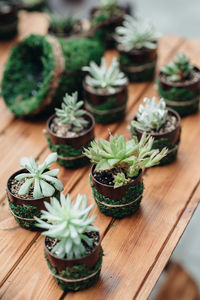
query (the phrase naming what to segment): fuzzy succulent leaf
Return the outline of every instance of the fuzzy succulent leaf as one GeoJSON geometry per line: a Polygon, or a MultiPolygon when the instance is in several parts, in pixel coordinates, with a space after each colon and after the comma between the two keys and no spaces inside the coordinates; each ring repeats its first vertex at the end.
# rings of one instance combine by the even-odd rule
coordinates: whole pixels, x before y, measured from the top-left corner
{"type": "Polygon", "coordinates": [[[177,59],[176,59],[171,63],[164,66],[161,70],[167,77],[170,81],[180,81],[185,79],[188,78],[191,72],[194,68],[194,66],[190,64],[190,59],[187,57],[182,53],[178,53],[177,55],[177,59]]]}
{"type": "Polygon", "coordinates": [[[45,201],[46,212],[43,209],[41,219],[35,217],[36,221],[38,222],[37,226],[43,229],[45,229],[48,231],[43,232],[43,235],[56,239],[58,241],[54,248],[52,249],[52,253],[55,253],[58,257],[70,259],[75,258],[80,258],[86,254],[86,250],[83,244],[84,241],[90,248],[93,244],[93,239],[88,237],[85,233],[93,231],[98,231],[98,229],[92,225],[96,217],[96,216],[89,218],[93,205],[93,204],[87,207],[87,199],[86,195],[78,195],[74,203],[71,202],[69,194],[68,194],[66,199],[62,193],[60,196],[60,201],[54,197],[52,198],[50,204],[45,201]]]}
{"type": "Polygon", "coordinates": [[[87,75],[85,80],[88,85],[97,88],[105,89],[109,92],[111,92],[111,93],[115,91],[114,87],[119,87],[127,84],[128,80],[124,73],[120,71],[119,67],[119,63],[117,59],[113,58],[111,65],[107,68],[105,59],[103,58],[102,58],[100,66],[93,62],[90,63],[90,66],[87,66],[83,67],[83,71],[87,71],[90,75],[87,75]]]}
{"type": "Polygon", "coordinates": [[[129,181],[130,180],[126,178],[125,174],[121,172],[122,173],[119,173],[115,176],[114,183],[115,181],[114,188],[117,188],[121,186],[126,185],[129,181]]]}
{"type": "Polygon", "coordinates": [[[161,37],[160,33],[156,32],[154,27],[153,25],[143,21],[139,19],[138,20],[128,15],[126,15],[124,19],[123,25],[116,28],[115,37],[116,41],[118,42],[120,47],[126,51],[130,51],[133,49],[140,49],[142,48],[155,49],[157,46],[155,42],[161,37]]]}
{"type": "Polygon", "coordinates": [[[30,173],[23,173],[16,176],[15,179],[18,181],[22,181],[20,180],[26,179],[26,181],[21,186],[19,191],[19,195],[23,195],[27,194],[32,184],[33,184],[33,195],[34,199],[37,199],[43,197],[49,197],[53,195],[55,191],[55,190],[62,191],[63,187],[62,183],[55,177],[57,176],[59,171],[58,169],[50,170],[47,171],[51,164],[57,161],[57,153],[51,153],[40,166],[35,161],[33,157],[27,158],[29,157],[25,157],[20,160],[20,163],[21,167],[25,168],[30,173]]]}
{"type": "Polygon", "coordinates": [[[167,119],[168,111],[166,108],[166,104],[163,98],[160,99],[158,103],[156,103],[156,99],[154,96],[152,99],[146,98],[143,100],[145,104],[145,105],[140,104],[138,112],[136,115],[137,119],[137,121],[135,121],[135,120],[131,122],[131,126],[143,131],[148,132],[154,130],[154,131],[158,131],[165,123],[167,119]]]}
{"type": "Polygon", "coordinates": [[[63,102],[60,109],[57,108],[55,109],[57,117],[58,117],[60,122],[67,125],[71,126],[71,130],[75,132],[81,132],[84,128],[84,127],[88,125],[88,121],[83,118],[85,114],[85,110],[81,109],[80,109],[83,105],[84,101],[78,101],[78,93],[76,92],[71,95],[70,95],[66,93],[64,99],[63,97],[63,102]]]}

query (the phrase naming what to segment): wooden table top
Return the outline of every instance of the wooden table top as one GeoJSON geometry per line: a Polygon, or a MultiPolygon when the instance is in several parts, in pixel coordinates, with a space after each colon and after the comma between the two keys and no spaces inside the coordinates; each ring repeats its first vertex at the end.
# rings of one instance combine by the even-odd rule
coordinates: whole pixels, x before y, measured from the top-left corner
{"type": "MultiPolygon", "coordinates": [[[[145,192],[140,210],[133,216],[120,220],[112,219],[101,214],[95,204],[94,213],[98,215],[95,224],[100,228],[105,256],[104,256],[102,272],[99,282],[88,290],[64,295],[62,291],[52,278],[46,264],[43,254],[43,236],[35,232],[30,232],[19,227],[11,215],[5,195],[5,187],[8,177],[19,168],[19,159],[23,156],[33,156],[40,162],[50,152],[42,132],[46,122],[33,123],[15,118],[8,110],[3,101],[0,101],[0,151],[1,155],[0,194],[1,207],[0,214],[0,298],[6,300],[17,299],[21,300],[34,299],[65,299],[70,300],[75,299],[88,300],[113,299],[117,300],[146,299],[151,291],[194,212],[200,197],[200,174],[199,170],[200,162],[200,113],[182,119],[182,137],[177,161],[168,166],[149,169],[144,176],[145,192]]],[[[192,39],[186,40],[176,36],[164,36],[159,43],[159,67],[172,59],[177,51],[183,52],[190,57],[194,65],[200,66],[200,41],[192,39]]],[[[144,96],[157,95],[157,91],[154,83],[141,83],[137,84],[130,84],[128,106],[125,121],[108,126],[112,133],[124,134],[126,138],[130,137],[128,126],[144,96]]],[[[70,192],[72,199],[79,193],[85,193],[88,197],[90,203],[94,202],[89,182],[89,174],[90,166],[78,170],[72,171],[60,167],[60,178],[64,184],[66,193],[70,192]]],[[[21,13],[20,34],[16,40],[0,44],[0,62],[1,74],[10,49],[15,42],[31,32],[46,33],[46,22],[41,15],[21,13]]],[[[96,125],[96,137],[108,138],[107,126],[96,125]]],[[[108,51],[105,56],[108,62],[116,55],[116,51],[108,51]]]]}

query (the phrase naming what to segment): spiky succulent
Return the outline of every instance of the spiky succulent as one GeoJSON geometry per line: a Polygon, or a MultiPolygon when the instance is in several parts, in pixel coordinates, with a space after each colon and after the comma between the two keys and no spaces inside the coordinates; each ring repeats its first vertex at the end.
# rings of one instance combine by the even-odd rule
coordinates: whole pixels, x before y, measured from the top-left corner
{"type": "Polygon", "coordinates": [[[66,125],[70,126],[70,129],[75,132],[80,132],[88,125],[88,121],[83,118],[86,112],[82,109],[80,109],[83,105],[84,101],[78,101],[78,94],[79,93],[75,92],[71,95],[70,95],[66,93],[63,99],[63,102],[61,106],[61,109],[56,108],[55,111],[56,111],[56,115],[59,119],[60,122],[66,125]]]}
{"type": "Polygon", "coordinates": [[[139,49],[143,48],[154,49],[157,47],[156,42],[159,39],[160,35],[157,31],[156,33],[154,26],[151,24],[143,21],[139,19],[138,20],[128,15],[126,15],[123,22],[122,26],[120,26],[116,28],[115,37],[116,41],[119,43],[119,47],[126,51],[130,51],[133,49],[139,49]]]}
{"type": "MultiPolygon", "coordinates": [[[[49,27],[51,32],[51,29],[54,33],[55,32],[59,34],[63,34],[65,33],[69,34],[77,30],[75,28],[79,21],[78,18],[74,17],[75,16],[70,15],[63,17],[59,15],[53,14],[49,14],[49,27]]],[[[77,27],[78,29],[78,26],[77,27]]]]}
{"type": "Polygon", "coordinates": [[[80,258],[86,254],[86,250],[84,246],[83,242],[87,244],[89,247],[93,247],[93,239],[87,236],[87,233],[90,232],[98,231],[98,229],[92,225],[96,217],[96,216],[89,218],[89,215],[92,209],[93,204],[87,207],[87,199],[86,195],[78,195],[75,202],[73,204],[70,199],[69,193],[66,198],[62,193],[59,200],[53,197],[50,204],[45,202],[46,211],[42,210],[42,214],[41,219],[35,217],[39,227],[48,230],[42,234],[44,235],[57,240],[56,244],[53,248],[51,252],[56,254],[60,258],[68,258],[66,259],[80,258]],[[44,219],[45,221],[41,220],[44,219]]]}
{"type": "Polygon", "coordinates": [[[89,72],[90,76],[86,76],[86,82],[88,85],[93,87],[107,90],[109,92],[113,92],[115,91],[115,87],[123,86],[123,85],[127,84],[127,78],[124,73],[120,71],[119,67],[119,63],[117,59],[113,58],[111,65],[107,68],[105,59],[103,58],[102,58],[100,66],[93,62],[90,63],[90,66],[83,67],[83,70],[89,72]]]}
{"type": "Polygon", "coordinates": [[[33,184],[33,198],[36,199],[44,197],[49,197],[54,194],[56,190],[61,191],[63,190],[63,186],[61,182],[56,178],[59,172],[59,169],[48,170],[52,163],[56,162],[57,158],[57,153],[52,153],[48,155],[44,162],[40,165],[36,163],[34,157],[25,157],[20,160],[20,165],[28,171],[28,173],[21,173],[14,178],[18,181],[25,180],[25,181],[20,188],[19,195],[26,195],[29,191],[30,188],[33,184]]]}
{"type": "Polygon", "coordinates": [[[164,66],[161,70],[167,77],[170,81],[180,81],[188,78],[190,74],[194,67],[194,66],[190,64],[190,59],[187,57],[182,53],[178,53],[177,55],[177,59],[176,59],[171,63],[164,66]]]}
{"type": "MultiPolygon", "coordinates": [[[[100,171],[108,170],[114,168],[125,171],[126,175],[126,178],[131,178],[138,175],[140,168],[146,168],[151,167],[159,163],[162,158],[167,155],[167,150],[165,147],[160,153],[159,150],[152,149],[154,139],[144,133],[140,141],[138,141],[136,137],[126,142],[124,136],[112,136],[111,134],[109,141],[103,140],[104,139],[96,140],[91,143],[91,147],[85,150],[85,155],[90,159],[92,163],[96,165],[95,170],[100,171]]],[[[115,186],[113,187],[117,187],[125,184],[125,180],[117,174],[114,180],[115,186]]],[[[120,170],[118,173],[122,173],[120,170]]]]}
{"type": "Polygon", "coordinates": [[[140,104],[139,109],[136,115],[137,119],[138,120],[134,120],[131,122],[131,126],[143,131],[148,132],[153,130],[154,131],[158,131],[165,123],[167,119],[168,114],[168,110],[166,108],[166,104],[163,98],[162,97],[158,103],[156,103],[156,97],[151,98],[153,99],[145,98],[144,97],[144,101],[145,105],[140,104]]]}

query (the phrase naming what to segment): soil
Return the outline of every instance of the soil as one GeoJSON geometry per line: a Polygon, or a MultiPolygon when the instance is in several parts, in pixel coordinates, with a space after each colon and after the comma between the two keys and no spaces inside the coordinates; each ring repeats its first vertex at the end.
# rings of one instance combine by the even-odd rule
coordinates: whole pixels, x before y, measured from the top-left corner
{"type": "MultiPolygon", "coordinates": [[[[126,174],[124,169],[120,168],[111,168],[113,169],[102,171],[94,171],[94,173],[93,175],[96,180],[101,183],[104,184],[112,186],[114,186],[114,177],[119,173],[123,172],[127,178],[126,174]]],[[[136,177],[131,178],[134,180],[135,178],[136,177]]]]}
{"type": "Polygon", "coordinates": [[[192,70],[189,77],[183,80],[177,81],[170,81],[166,75],[162,73],[160,75],[161,80],[162,80],[167,83],[173,84],[175,86],[182,86],[183,84],[185,85],[189,85],[199,81],[200,79],[200,71],[199,73],[196,69],[192,70]]]}
{"type": "Polygon", "coordinates": [[[174,115],[170,114],[168,114],[167,119],[164,125],[157,131],[153,130],[151,132],[147,132],[151,134],[158,133],[162,134],[171,132],[176,129],[177,119],[174,115]]]}
{"type": "Polygon", "coordinates": [[[34,185],[32,184],[30,187],[29,192],[25,195],[19,195],[18,193],[21,187],[25,182],[28,179],[25,179],[18,181],[16,179],[12,179],[9,185],[10,186],[10,190],[13,195],[19,198],[26,199],[32,199],[30,200],[34,199],[33,194],[34,185]]]}
{"type": "Polygon", "coordinates": [[[73,131],[71,126],[64,124],[58,120],[60,119],[56,117],[51,121],[50,128],[55,135],[59,137],[67,138],[71,138],[78,137],[83,134],[88,130],[89,126],[89,124],[85,126],[83,130],[79,132],[75,132],[73,131]]]}
{"type": "MultiPolygon", "coordinates": [[[[89,238],[93,238],[93,245],[94,246],[90,247],[83,241],[82,242],[86,250],[86,255],[90,255],[94,250],[94,248],[98,246],[99,242],[99,236],[98,232],[87,232],[89,233],[85,233],[89,238]]],[[[52,250],[54,246],[55,248],[55,246],[58,242],[58,240],[53,238],[47,237],[46,238],[46,243],[45,241],[46,246],[50,253],[52,250]]],[[[56,255],[55,252],[54,255],[56,255]]]]}

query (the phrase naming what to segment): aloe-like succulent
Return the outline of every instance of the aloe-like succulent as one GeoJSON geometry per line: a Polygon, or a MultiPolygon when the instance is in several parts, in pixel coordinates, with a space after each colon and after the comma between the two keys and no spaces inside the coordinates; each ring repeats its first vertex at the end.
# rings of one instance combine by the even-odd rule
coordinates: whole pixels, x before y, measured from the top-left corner
{"type": "Polygon", "coordinates": [[[79,258],[86,255],[86,250],[84,246],[83,242],[87,244],[89,247],[93,247],[93,239],[87,236],[87,233],[96,231],[100,231],[92,225],[96,217],[96,216],[89,218],[89,215],[92,209],[93,204],[87,207],[87,199],[86,195],[78,195],[75,202],[73,204],[70,199],[69,193],[66,198],[62,193],[59,200],[54,197],[51,198],[50,204],[45,202],[46,211],[42,210],[42,214],[40,219],[36,217],[35,218],[38,223],[37,226],[43,229],[45,229],[48,231],[43,232],[43,235],[57,240],[56,244],[53,248],[51,252],[56,254],[60,258],[64,258],[68,259],[79,258]]]}
{"type": "Polygon", "coordinates": [[[25,157],[20,160],[20,165],[28,171],[28,173],[21,173],[14,178],[18,181],[25,180],[25,181],[20,188],[19,195],[24,195],[28,193],[31,186],[34,185],[33,192],[33,198],[36,199],[44,197],[49,197],[54,194],[56,190],[61,191],[63,190],[63,186],[61,182],[56,178],[59,172],[59,169],[48,170],[51,164],[57,161],[57,153],[52,153],[48,155],[44,162],[40,165],[36,163],[34,157],[25,157]]]}
{"type": "MultiPolygon", "coordinates": [[[[129,180],[133,177],[138,175],[140,168],[146,168],[151,167],[158,164],[163,157],[167,155],[167,150],[165,147],[160,153],[159,150],[152,149],[154,140],[153,138],[144,133],[140,141],[135,137],[127,142],[123,136],[112,136],[111,134],[109,141],[104,140],[102,139],[93,141],[88,149],[85,149],[84,154],[90,159],[92,163],[96,165],[95,170],[98,171],[102,171],[111,169],[116,168],[125,171],[126,175],[129,180]]],[[[117,174],[114,180],[114,187],[118,187],[120,178],[121,182],[120,186],[124,184],[122,178],[117,174]]],[[[121,171],[117,172],[121,174],[121,171]]]]}
{"type": "Polygon", "coordinates": [[[61,106],[61,109],[57,108],[54,110],[56,111],[56,115],[59,119],[60,122],[71,127],[69,128],[74,132],[80,132],[88,125],[88,121],[83,118],[86,112],[82,109],[80,109],[83,105],[84,101],[78,101],[78,94],[79,93],[75,92],[71,95],[70,95],[66,93],[63,99],[63,102],[61,106]]]}
{"type": "Polygon", "coordinates": [[[178,53],[177,55],[177,59],[176,59],[171,63],[164,66],[161,70],[167,77],[170,81],[180,81],[188,78],[191,72],[194,68],[194,66],[190,64],[190,59],[187,57],[182,53],[178,53]]]}
{"type": "Polygon", "coordinates": [[[93,87],[96,88],[104,89],[109,92],[114,92],[116,87],[119,87],[124,85],[128,82],[127,78],[124,73],[120,71],[119,64],[118,60],[115,58],[113,58],[111,65],[107,68],[105,59],[103,58],[102,58],[100,66],[93,62],[90,63],[90,66],[83,67],[83,70],[89,72],[90,76],[88,75],[87,75],[85,80],[88,85],[93,87]]]}
{"type": "Polygon", "coordinates": [[[140,104],[139,109],[136,115],[138,121],[134,120],[131,122],[131,126],[143,131],[148,132],[153,130],[154,131],[158,131],[165,123],[167,119],[168,114],[168,110],[166,108],[166,104],[163,98],[160,99],[158,103],[156,103],[156,97],[151,98],[153,99],[145,98],[144,97],[144,101],[145,105],[140,104]]]}
{"type": "Polygon", "coordinates": [[[115,33],[115,38],[119,45],[119,47],[126,51],[130,51],[133,49],[139,49],[143,48],[154,49],[157,47],[156,42],[159,39],[160,35],[157,31],[156,33],[154,26],[151,24],[143,21],[139,19],[136,19],[128,15],[126,15],[123,22],[122,26],[117,27],[115,33]]]}

